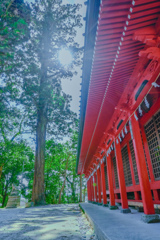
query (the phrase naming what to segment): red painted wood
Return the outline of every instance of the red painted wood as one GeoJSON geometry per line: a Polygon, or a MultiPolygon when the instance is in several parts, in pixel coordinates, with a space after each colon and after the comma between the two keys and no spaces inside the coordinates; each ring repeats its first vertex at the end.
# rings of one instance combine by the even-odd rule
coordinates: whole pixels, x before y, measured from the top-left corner
{"type": "Polygon", "coordinates": [[[103,204],[107,204],[106,190],[105,177],[104,166],[104,162],[102,162],[101,167],[101,179],[102,185],[103,199],[103,204]]]}
{"type": "Polygon", "coordinates": [[[133,138],[133,143],[135,154],[139,179],[141,191],[142,198],[144,209],[144,213],[147,214],[155,214],[155,212],[152,198],[149,180],[147,170],[145,159],[142,142],[141,137],[139,124],[136,120],[134,116],[132,116],[131,119],[133,134],[134,140],[133,138]]]}
{"type": "Polygon", "coordinates": [[[88,200],[92,201],[91,188],[91,178],[89,181],[89,195],[90,199],[88,200]]]}
{"type": "Polygon", "coordinates": [[[160,199],[159,198],[158,191],[157,190],[153,190],[154,199],[155,201],[159,201],[160,199]]]}
{"type": "Polygon", "coordinates": [[[147,161],[148,166],[149,170],[149,173],[151,181],[152,183],[155,179],[154,178],[153,170],[150,157],[150,153],[149,152],[147,139],[145,134],[144,127],[141,127],[142,138],[143,140],[145,150],[147,161]]]}
{"type": "Polygon", "coordinates": [[[134,192],[135,200],[140,200],[140,196],[138,192],[136,191],[134,192]]]}
{"type": "Polygon", "coordinates": [[[89,189],[90,201],[92,200],[91,193],[91,179],[89,179],[89,189]]]}
{"type": "Polygon", "coordinates": [[[151,189],[160,189],[160,180],[158,181],[150,182],[151,189]]]}
{"type": "Polygon", "coordinates": [[[101,202],[101,185],[100,172],[100,168],[97,169],[97,173],[98,187],[98,200],[100,204],[101,202]]]}
{"type": "Polygon", "coordinates": [[[87,181],[87,191],[88,201],[89,199],[89,181],[87,181]]]}
{"type": "Polygon", "coordinates": [[[94,183],[97,185],[94,186],[95,196],[95,201],[98,202],[98,191],[96,177],[96,171],[94,174],[94,183]]]}
{"type": "Polygon", "coordinates": [[[134,187],[136,184],[135,180],[133,167],[131,153],[129,145],[129,140],[127,143],[127,147],[129,159],[130,167],[131,171],[132,183],[134,187]]]}
{"type": "Polygon", "coordinates": [[[107,158],[107,171],[108,181],[109,189],[110,203],[111,206],[115,206],[115,202],[114,187],[113,182],[112,171],[111,158],[110,154],[107,158]]]}
{"type": "Polygon", "coordinates": [[[126,189],[124,174],[123,165],[121,151],[121,147],[119,141],[118,144],[115,142],[115,146],[116,158],[117,168],[119,183],[121,197],[122,207],[124,209],[128,209],[128,203],[126,189]]]}
{"type": "Polygon", "coordinates": [[[144,124],[148,122],[147,121],[160,109],[160,99],[158,99],[158,101],[151,107],[150,111],[143,116],[140,120],[140,126],[146,125],[144,124]]]}
{"type": "Polygon", "coordinates": [[[93,175],[91,178],[91,201],[94,201],[94,195],[93,182],[93,175]]]}

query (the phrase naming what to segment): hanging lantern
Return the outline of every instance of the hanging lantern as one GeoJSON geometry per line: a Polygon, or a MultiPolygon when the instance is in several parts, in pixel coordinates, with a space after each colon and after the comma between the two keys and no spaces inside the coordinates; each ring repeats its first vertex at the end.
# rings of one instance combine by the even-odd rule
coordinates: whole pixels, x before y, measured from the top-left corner
{"type": "Polygon", "coordinates": [[[150,108],[150,105],[147,99],[147,97],[145,97],[144,101],[147,108],[150,108]]]}
{"type": "Polygon", "coordinates": [[[128,130],[127,132],[127,128],[125,124],[125,129],[124,130],[127,135],[128,130]]]}
{"type": "Polygon", "coordinates": [[[122,132],[121,135],[122,133],[122,138],[126,137],[124,135],[123,129],[122,128],[122,132]]]}
{"type": "Polygon", "coordinates": [[[153,86],[156,88],[156,87],[160,87],[160,85],[159,85],[155,82],[153,82],[152,85],[153,86]]]}
{"type": "Polygon", "coordinates": [[[119,135],[119,139],[121,143],[122,140],[120,134],[119,135]]]}
{"type": "Polygon", "coordinates": [[[143,114],[141,106],[138,107],[140,108],[138,108],[140,116],[144,115],[143,114]]]}
{"type": "Polygon", "coordinates": [[[137,121],[138,119],[138,118],[135,112],[134,111],[134,116],[137,121]]]}

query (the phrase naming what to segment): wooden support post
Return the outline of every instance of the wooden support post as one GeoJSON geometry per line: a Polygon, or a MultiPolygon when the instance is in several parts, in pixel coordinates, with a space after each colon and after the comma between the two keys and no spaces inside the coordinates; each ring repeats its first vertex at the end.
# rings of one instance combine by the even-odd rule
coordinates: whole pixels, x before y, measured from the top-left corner
{"type": "Polygon", "coordinates": [[[100,172],[100,168],[98,168],[97,170],[97,174],[98,188],[98,196],[99,204],[101,204],[101,185],[100,172]]]}
{"type": "Polygon", "coordinates": [[[111,158],[110,154],[107,158],[107,174],[108,178],[109,192],[110,200],[110,204],[109,208],[112,210],[113,209],[117,209],[116,205],[115,204],[115,198],[113,185],[112,170],[111,162],[111,158]]]}
{"type": "Polygon", "coordinates": [[[154,200],[157,201],[159,201],[159,197],[157,189],[153,189],[154,200]]]}
{"type": "Polygon", "coordinates": [[[91,203],[93,198],[92,185],[92,176],[90,179],[90,191],[91,201],[90,199],[91,203]]]}
{"type": "Polygon", "coordinates": [[[93,202],[94,201],[94,197],[93,184],[93,177],[91,175],[91,201],[93,202]]]}
{"type": "Polygon", "coordinates": [[[134,192],[135,200],[140,200],[140,194],[136,191],[134,192]]]}
{"type": "Polygon", "coordinates": [[[104,167],[104,163],[102,160],[101,167],[101,181],[102,185],[103,199],[103,205],[107,205],[106,189],[105,176],[104,167]]]}
{"type": "Polygon", "coordinates": [[[116,158],[117,168],[119,183],[121,198],[122,209],[121,212],[124,213],[129,213],[131,212],[129,208],[128,207],[128,203],[126,189],[124,174],[123,165],[122,157],[121,152],[121,147],[119,141],[119,139],[117,144],[115,141],[115,150],[116,158]]]}
{"type": "Polygon", "coordinates": [[[127,148],[128,152],[129,160],[130,167],[132,180],[133,186],[137,185],[136,184],[134,175],[134,171],[132,162],[132,158],[130,149],[129,142],[127,142],[127,148]]]}
{"type": "Polygon", "coordinates": [[[90,183],[91,179],[89,179],[88,184],[88,190],[87,188],[89,198],[88,199],[90,202],[91,200],[91,192],[90,183]]]}
{"type": "Polygon", "coordinates": [[[140,186],[141,190],[142,199],[143,203],[144,213],[147,214],[155,214],[155,212],[152,197],[150,186],[147,169],[146,165],[145,158],[142,141],[141,137],[139,124],[137,120],[136,120],[134,116],[132,116],[131,119],[131,128],[133,139],[133,143],[135,155],[137,166],[138,173],[140,186]]]}
{"type": "Polygon", "coordinates": [[[119,199],[118,196],[117,192],[116,194],[115,192],[115,199],[119,199]]]}
{"type": "Polygon", "coordinates": [[[97,190],[98,192],[97,184],[97,180],[96,171],[94,174],[94,183],[97,185],[94,186],[95,192],[95,201],[98,202],[98,194],[97,190]]]}
{"type": "Polygon", "coordinates": [[[94,182],[94,176],[92,176],[92,190],[93,196],[92,197],[92,201],[95,202],[95,195],[94,182]]]}
{"type": "Polygon", "coordinates": [[[90,201],[90,197],[89,186],[89,181],[91,180],[88,180],[87,183],[87,191],[88,201],[90,201]]]}

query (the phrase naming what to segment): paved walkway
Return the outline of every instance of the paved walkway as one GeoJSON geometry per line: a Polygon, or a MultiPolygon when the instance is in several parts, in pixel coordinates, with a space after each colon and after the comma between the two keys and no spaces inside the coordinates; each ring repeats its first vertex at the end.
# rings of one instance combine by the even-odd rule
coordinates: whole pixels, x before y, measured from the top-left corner
{"type": "Polygon", "coordinates": [[[8,209],[0,209],[0,240],[79,240],[88,239],[97,240],[94,234],[93,230],[84,216],[80,211],[78,204],[69,204],[65,205],[52,205],[30,208],[24,209],[26,208],[8,209]]]}
{"type": "Polygon", "coordinates": [[[83,209],[88,217],[89,217],[93,225],[98,236],[98,239],[103,240],[105,239],[110,240],[160,240],[160,223],[152,223],[148,224],[141,221],[141,214],[143,213],[140,213],[135,210],[131,209],[132,213],[126,214],[122,214],[119,209],[115,210],[109,210],[108,208],[101,206],[96,205],[89,203],[83,203],[81,204],[80,204],[83,209]]]}

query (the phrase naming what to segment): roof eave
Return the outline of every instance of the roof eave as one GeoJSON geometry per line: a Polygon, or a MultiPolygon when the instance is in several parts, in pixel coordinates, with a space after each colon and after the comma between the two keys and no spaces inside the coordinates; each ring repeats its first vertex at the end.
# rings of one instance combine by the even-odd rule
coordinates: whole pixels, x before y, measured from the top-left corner
{"type": "Polygon", "coordinates": [[[81,144],[83,135],[83,131],[85,118],[87,102],[90,78],[92,63],[93,54],[94,50],[95,40],[96,35],[98,18],[99,12],[100,0],[88,0],[87,4],[86,21],[85,35],[84,54],[83,62],[82,75],[82,89],[81,100],[80,113],[79,128],[78,147],[77,152],[76,171],[78,174],[79,156],[80,158],[81,144]]]}

